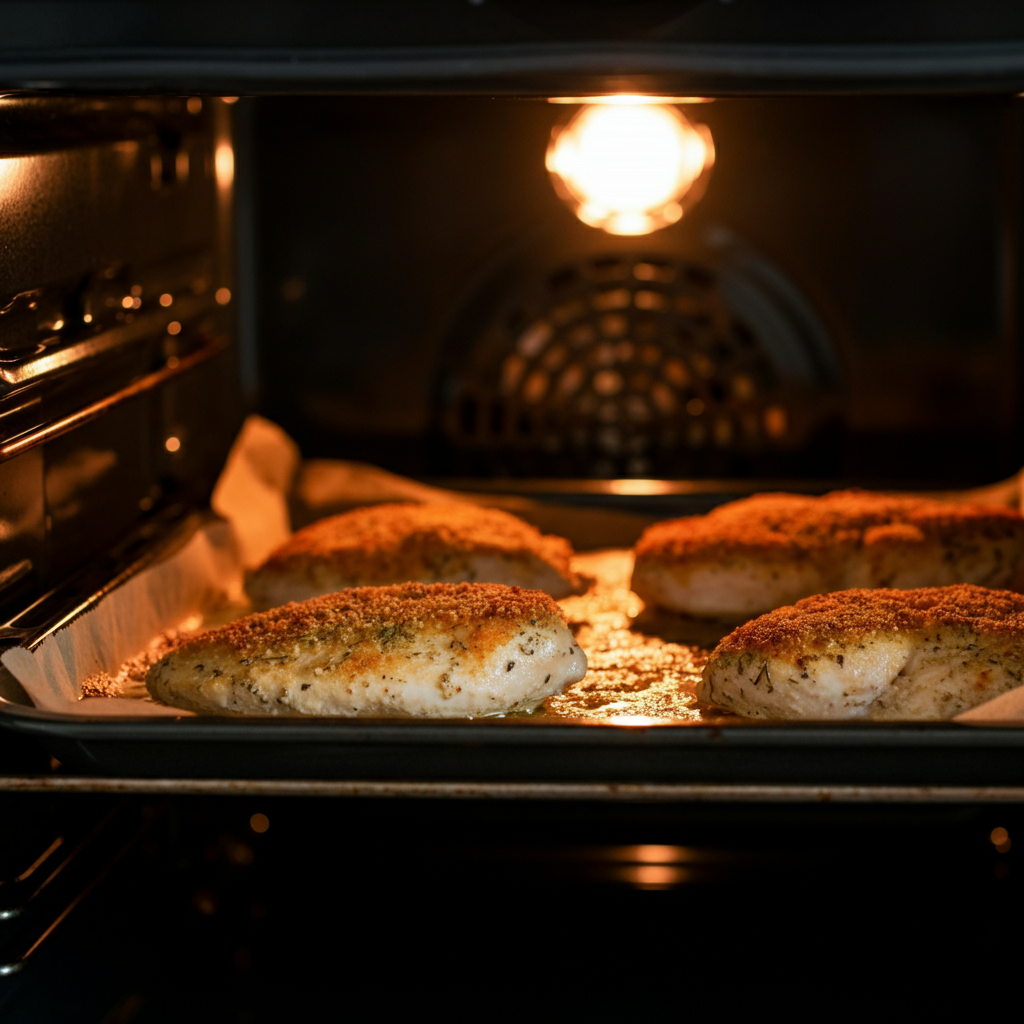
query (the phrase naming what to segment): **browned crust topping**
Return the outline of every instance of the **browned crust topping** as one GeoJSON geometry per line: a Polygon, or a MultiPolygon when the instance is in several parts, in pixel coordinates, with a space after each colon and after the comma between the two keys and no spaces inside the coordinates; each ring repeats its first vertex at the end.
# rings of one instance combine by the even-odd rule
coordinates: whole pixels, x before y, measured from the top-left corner
{"type": "Polygon", "coordinates": [[[886,545],[907,546],[931,541],[942,543],[963,539],[965,532],[991,539],[1024,536],[1024,519],[1014,510],[975,504],[959,504],[922,498],[884,495],[858,490],[845,490],[817,497],[780,493],[762,494],[720,506],[706,515],[682,518],[653,525],[642,535],[635,548],[637,559],[651,557],[663,562],[683,561],[696,555],[712,559],[757,554],[791,559],[839,549],[886,545]]]}
{"type": "Polygon", "coordinates": [[[243,659],[304,643],[330,642],[355,643],[368,638],[383,648],[413,636],[416,629],[433,628],[449,630],[466,625],[491,631],[496,641],[524,622],[565,621],[560,608],[549,596],[539,591],[501,585],[476,583],[438,584],[409,583],[395,586],[354,588],[255,613],[185,641],[174,652],[186,656],[214,647],[233,652],[243,659]]]}
{"type": "Polygon", "coordinates": [[[491,554],[509,557],[532,555],[550,564],[562,575],[571,579],[570,559],[573,553],[570,543],[561,537],[543,535],[534,527],[506,512],[465,503],[414,504],[399,503],[370,506],[327,518],[302,529],[271,554],[260,570],[281,571],[300,569],[314,563],[331,565],[343,571],[370,580],[384,581],[403,577],[411,564],[433,566],[459,555],[491,554]]]}
{"type": "Polygon", "coordinates": [[[720,642],[712,656],[739,654],[752,650],[767,655],[790,653],[796,645],[806,650],[823,641],[855,642],[857,638],[882,633],[919,633],[945,628],[960,629],[1017,640],[1024,639],[1024,594],[962,584],[958,585],[905,590],[853,589],[809,597],[761,616],[737,628],[720,642]]]}

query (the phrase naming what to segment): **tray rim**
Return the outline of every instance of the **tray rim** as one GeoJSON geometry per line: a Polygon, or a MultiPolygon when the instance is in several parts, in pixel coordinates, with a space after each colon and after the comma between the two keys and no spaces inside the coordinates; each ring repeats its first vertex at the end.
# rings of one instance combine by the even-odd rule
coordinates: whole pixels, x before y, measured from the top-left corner
{"type": "Polygon", "coordinates": [[[747,720],[730,724],[657,721],[629,724],[582,718],[484,718],[472,719],[237,717],[201,716],[133,717],[76,715],[22,706],[0,697],[0,728],[41,738],[48,736],[83,739],[137,741],[141,739],[175,742],[218,741],[290,743],[299,740],[344,744],[468,742],[487,745],[705,746],[864,746],[895,749],[902,747],[945,746],[954,749],[1024,747],[1024,725],[980,725],[951,722],[864,722],[834,721],[776,722],[747,720]]]}

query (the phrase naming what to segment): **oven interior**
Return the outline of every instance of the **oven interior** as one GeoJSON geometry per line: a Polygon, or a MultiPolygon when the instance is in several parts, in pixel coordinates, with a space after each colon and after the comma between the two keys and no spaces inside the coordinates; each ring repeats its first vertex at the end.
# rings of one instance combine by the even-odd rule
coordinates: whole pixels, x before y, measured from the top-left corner
{"type": "MultiPolygon", "coordinates": [[[[980,485],[1012,476],[1023,464],[1020,343],[1021,101],[1018,88],[708,89],[715,101],[684,108],[712,133],[717,158],[704,194],[678,223],[642,237],[614,236],[581,223],[554,190],[543,159],[553,131],[577,108],[547,102],[554,88],[253,86],[226,79],[194,89],[133,70],[64,89],[28,84],[0,98],[0,607],[10,644],[62,620],[205,505],[243,415],[257,411],[285,428],[309,458],[348,458],[451,486],[670,516],[763,487],[934,489],[980,485]]],[[[0,960],[16,967],[0,1003],[12,1021],[65,1017],[74,998],[82,1020],[170,1020],[209,997],[207,1019],[269,1020],[289,1004],[259,999],[259,979],[282,961],[281,933],[313,933],[326,917],[379,925],[381,907],[407,923],[416,898],[508,896],[493,879],[516,877],[537,893],[661,889],[692,905],[720,907],[748,887],[810,893],[858,872],[858,891],[924,891],[955,874],[980,903],[1015,900],[1019,807],[965,803],[936,806],[680,805],[171,796],[157,799],[37,792],[5,795],[0,960]],[[168,997],[166,978],[141,952],[174,941],[186,942],[209,967],[168,997]],[[288,872],[329,869],[359,877],[366,891],[296,896],[288,872]]],[[[6,732],[0,735],[2,774],[13,779],[61,776],[38,743],[6,732]]],[[[532,29],[516,45],[570,37],[563,8],[501,4],[532,29]]],[[[590,12],[612,38],[626,15],[612,3],[590,12]]],[[[625,37],[643,36],[664,5],[644,4],[625,37]]],[[[43,31],[22,4],[11,33],[43,31]]],[[[977,33],[999,18],[983,4],[977,33]]]]}
{"type": "Polygon", "coordinates": [[[441,96],[263,96],[230,102],[198,97],[6,97],[4,306],[0,314],[0,416],[5,426],[1,606],[14,616],[133,535],[204,504],[244,411],[257,411],[284,427],[308,457],[356,459],[424,480],[670,515],[682,510],[679,487],[610,486],[609,481],[652,480],[701,486],[708,508],[720,495],[787,485],[817,491],[845,485],[928,489],[972,486],[1007,478],[1022,464],[1018,315],[1021,99],[1001,96],[724,97],[686,109],[712,132],[718,156],[705,193],[677,224],[639,237],[615,236],[580,222],[555,193],[544,165],[545,146],[568,109],[540,98],[441,96]]]}
{"type": "Polygon", "coordinates": [[[581,223],[556,195],[544,165],[544,148],[568,108],[534,99],[435,97],[265,98],[244,111],[254,173],[256,354],[251,382],[261,408],[296,437],[309,455],[360,458],[420,477],[797,479],[896,486],[973,484],[1006,477],[1020,468],[1014,297],[1020,101],[1011,97],[726,97],[685,107],[687,116],[710,127],[717,157],[705,193],[677,224],[639,237],[615,236],[581,223]]]}

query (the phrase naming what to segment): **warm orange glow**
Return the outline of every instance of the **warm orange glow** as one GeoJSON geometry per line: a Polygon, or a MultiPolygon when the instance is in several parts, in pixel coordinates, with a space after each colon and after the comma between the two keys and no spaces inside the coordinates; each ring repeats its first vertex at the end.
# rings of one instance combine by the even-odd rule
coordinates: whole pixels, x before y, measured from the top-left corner
{"type": "Polygon", "coordinates": [[[632,859],[640,863],[651,864],[669,864],[677,862],[686,851],[682,847],[666,845],[639,845],[631,848],[632,859]]]}
{"type": "Polygon", "coordinates": [[[52,324],[52,329],[57,330],[61,330],[64,325],[63,319],[58,319],[52,324]]]}
{"type": "Polygon", "coordinates": [[[647,889],[663,889],[683,884],[688,880],[691,873],[687,868],[669,865],[662,865],[640,865],[623,870],[624,880],[638,888],[647,889]]]}
{"type": "Polygon", "coordinates": [[[621,495],[656,495],[672,493],[672,485],[668,482],[662,480],[644,479],[622,479],[607,481],[607,488],[610,493],[621,495]]]}
{"type": "Polygon", "coordinates": [[[769,406],[764,413],[764,420],[765,430],[772,439],[779,439],[784,436],[787,430],[788,422],[787,414],[785,409],[779,406],[769,406]]]}
{"type": "Polygon", "coordinates": [[[0,160],[0,192],[6,197],[13,195],[23,187],[31,184],[31,180],[38,168],[38,157],[7,157],[0,160]],[[35,160],[36,166],[32,167],[35,160]]]}
{"type": "Polygon", "coordinates": [[[171,321],[167,326],[167,333],[171,335],[175,335],[179,334],[181,330],[181,326],[180,322],[176,321],[171,321]]]}
{"type": "Polygon", "coordinates": [[[234,158],[232,146],[226,143],[222,143],[217,146],[215,156],[215,168],[217,184],[223,189],[232,186],[234,174],[234,158]]]}
{"type": "Polygon", "coordinates": [[[190,114],[196,115],[201,112],[203,103],[201,98],[193,96],[188,98],[186,105],[187,109],[190,114]]]}
{"type": "Polygon", "coordinates": [[[251,816],[249,824],[252,830],[257,833],[263,833],[267,831],[269,827],[269,820],[267,816],[261,813],[256,813],[251,816]]]}
{"type": "Polygon", "coordinates": [[[1008,852],[1012,846],[1012,842],[1007,829],[1003,827],[995,827],[990,834],[990,840],[998,852],[1003,853],[1008,852]]]}
{"type": "Polygon", "coordinates": [[[163,307],[167,307],[171,305],[173,301],[173,296],[169,293],[163,293],[159,299],[160,305],[163,307]]]}
{"type": "Polygon", "coordinates": [[[714,161],[714,146],[707,127],[691,123],[673,107],[650,102],[650,97],[621,96],[585,106],[562,127],[554,131],[545,162],[557,189],[583,222],[618,235],[644,235],[681,219],[684,196],[690,203],[699,197],[700,188],[714,161]]]}
{"type": "Polygon", "coordinates": [[[648,727],[648,726],[665,724],[666,719],[657,718],[652,716],[638,715],[612,715],[607,718],[608,722],[619,726],[632,727],[648,727]]]}
{"type": "Polygon", "coordinates": [[[91,323],[93,319],[92,314],[86,313],[83,317],[83,321],[86,323],[91,323]]]}
{"type": "Polygon", "coordinates": [[[714,102],[711,98],[690,96],[660,96],[636,94],[612,94],[608,95],[576,96],[549,97],[548,102],[553,104],[570,105],[655,105],[678,104],[698,104],[714,102]]]}
{"type": "Polygon", "coordinates": [[[215,294],[215,299],[218,304],[225,305],[229,303],[231,299],[231,291],[226,287],[220,287],[215,294]]]}
{"type": "Polygon", "coordinates": [[[167,451],[173,453],[178,451],[181,447],[181,440],[175,436],[169,436],[165,442],[165,447],[167,451]]]}
{"type": "Polygon", "coordinates": [[[122,298],[121,304],[124,309],[132,309],[134,304],[134,300],[132,296],[127,295],[122,298]]]}

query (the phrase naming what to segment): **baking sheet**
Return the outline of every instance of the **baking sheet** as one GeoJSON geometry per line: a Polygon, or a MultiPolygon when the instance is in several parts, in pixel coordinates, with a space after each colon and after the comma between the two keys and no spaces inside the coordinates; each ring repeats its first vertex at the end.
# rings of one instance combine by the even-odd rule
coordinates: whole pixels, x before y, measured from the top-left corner
{"type": "Polygon", "coordinates": [[[709,651],[697,645],[670,642],[641,628],[635,618],[643,611],[643,602],[628,588],[634,560],[630,550],[615,549],[576,556],[573,569],[594,581],[584,594],[560,600],[572,632],[588,657],[588,671],[584,679],[567,687],[562,693],[545,699],[539,712],[549,717],[595,719],[621,725],[636,725],[654,721],[699,724],[737,719],[721,709],[699,702],[694,693],[709,651]]]}
{"type": "MultiPolygon", "coordinates": [[[[249,418],[233,446],[210,503],[224,521],[204,525],[185,546],[105,597],[97,606],[32,649],[13,648],[1,658],[38,708],[68,714],[112,717],[190,717],[192,713],[164,706],[151,698],[144,686],[145,672],[179,636],[226,622],[249,611],[243,589],[244,571],[261,563],[290,533],[289,495],[298,477],[302,502],[322,508],[390,500],[450,501],[461,495],[419,484],[364,465],[318,463],[303,473],[295,444],[278,427],[258,417],[249,418]]],[[[589,655],[590,670],[584,681],[541,708],[538,715],[550,718],[589,717],[625,723],[647,720],[698,722],[706,719],[692,692],[707,652],[630,630],[630,618],[643,606],[628,588],[633,556],[626,548],[577,556],[577,570],[593,581],[586,594],[562,601],[571,627],[589,655]]],[[[635,516],[595,511],[585,518],[584,531],[601,537],[629,535],[642,527],[635,516]]],[[[568,534],[578,510],[547,507],[542,517],[547,528],[568,534]]],[[[512,504],[520,514],[536,504],[523,499],[498,499],[497,504],[512,504]]]]}
{"type": "MultiPolygon", "coordinates": [[[[38,709],[87,717],[191,717],[191,713],[156,703],[144,689],[144,672],[180,634],[220,624],[247,612],[243,586],[244,569],[255,567],[290,534],[290,516],[305,479],[305,502],[335,511],[348,494],[353,505],[384,500],[448,501],[461,495],[415,483],[360,464],[318,464],[314,473],[304,472],[296,446],[280,428],[258,417],[249,417],[238,436],[213,495],[212,506],[224,519],[201,527],[183,547],[139,573],[89,611],[30,650],[18,647],[4,652],[1,662],[19,681],[38,709]]],[[[646,610],[629,586],[633,554],[623,548],[579,554],[574,568],[593,582],[585,594],[560,601],[575,636],[589,657],[587,677],[548,700],[529,718],[591,720],[624,726],[650,724],[748,724],[745,719],[697,701],[694,689],[710,649],[728,627],[646,610]]],[[[1024,721],[1024,687],[962,714],[955,721],[975,725],[1018,725],[1024,721]]],[[[602,537],[627,535],[639,529],[638,517],[600,511],[586,520],[585,531],[602,537]]],[[[543,515],[545,529],[571,535],[579,509],[547,507],[543,515]]]]}
{"type": "MultiPolygon", "coordinates": [[[[247,612],[236,590],[241,576],[225,523],[201,530],[173,559],[141,574],[96,609],[31,652],[22,650],[4,657],[4,664],[14,672],[38,708],[89,715],[184,716],[193,714],[156,703],[144,688],[145,672],[181,637],[247,612]]],[[[708,652],[698,646],[672,643],[632,627],[632,618],[643,605],[628,587],[633,558],[629,550],[616,549],[577,556],[573,567],[592,581],[586,593],[560,601],[574,635],[588,653],[589,669],[585,678],[546,702],[526,718],[591,718],[629,726],[654,721],[699,723],[724,720],[728,713],[699,703],[693,693],[708,652]]]]}

